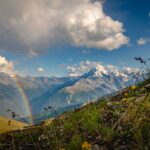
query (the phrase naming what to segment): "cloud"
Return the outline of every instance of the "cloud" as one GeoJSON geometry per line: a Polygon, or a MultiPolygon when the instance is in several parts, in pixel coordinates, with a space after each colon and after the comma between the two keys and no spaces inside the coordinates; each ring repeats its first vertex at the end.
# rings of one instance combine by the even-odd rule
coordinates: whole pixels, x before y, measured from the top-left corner
{"type": "Polygon", "coordinates": [[[37,72],[44,72],[44,69],[41,67],[40,66],[37,70],[39,71],[37,72]]]}
{"type": "Polygon", "coordinates": [[[74,44],[74,45],[79,46],[94,47],[102,49],[111,50],[118,48],[122,45],[127,44],[129,40],[127,37],[122,34],[124,32],[123,28],[123,24],[121,22],[112,20],[112,18],[108,16],[105,15],[102,8],[103,7],[101,3],[93,3],[91,4],[87,4],[82,6],[74,12],[70,18],[69,27],[71,31],[71,37],[74,44]]]}
{"type": "Polygon", "coordinates": [[[79,76],[89,71],[93,68],[97,67],[103,69],[103,65],[102,67],[101,62],[93,62],[95,61],[91,62],[87,60],[88,61],[81,61],[78,66],[77,64],[67,66],[66,68],[69,76],[79,76]]]}
{"type": "Polygon", "coordinates": [[[89,72],[91,69],[96,68],[96,70],[95,75],[98,76],[102,76],[102,74],[106,74],[113,73],[117,76],[121,76],[119,75],[126,77],[127,74],[135,73],[139,71],[139,69],[135,68],[125,67],[121,69],[118,68],[118,67],[111,65],[103,65],[102,62],[90,61],[86,60],[88,61],[81,61],[78,65],[76,64],[70,65],[66,67],[67,72],[69,76],[80,76],[84,74],[85,73],[89,72]]]}
{"type": "Polygon", "coordinates": [[[14,74],[13,68],[14,70],[14,66],[13,62],[7,60],[5,57],[1,56],[0,57],[0,72],[6,73],[7,74],[11,74],[9,75],[13,74],[14,74]]]}
{"type": "Polygon", "coordinates": [[[9,51],[14,52],[26,53],[31,56],[35,56],[40,53],[42,53],[50,46],[57,45],[63,43],[73,45],[79,47],[85,46],[86,47],[95,47],[101,49],[112,50],[118,48],[123,45],[128,43],[129,39],[123,34],[124,31],[122,23],[116,20],[114,20],[109,16],[106,15],[103,10],[103,1],[77,0],[23,0],[4,0],[0,2],[0,49],[9,51]]]}
{"type": "Polygon", "coordinates": [[[137,42],[138,45],[144,45],[149,42],[150,42],[150,39],[146,38],[140,38],[137,42]]]}
{"type": "Polygon", "coordinates": [[[135,72],[136,73],[140,72],[139,68],[135,68],[125,67],[123,68],[124,72],[129,73],[129,74],[135,72]]]}

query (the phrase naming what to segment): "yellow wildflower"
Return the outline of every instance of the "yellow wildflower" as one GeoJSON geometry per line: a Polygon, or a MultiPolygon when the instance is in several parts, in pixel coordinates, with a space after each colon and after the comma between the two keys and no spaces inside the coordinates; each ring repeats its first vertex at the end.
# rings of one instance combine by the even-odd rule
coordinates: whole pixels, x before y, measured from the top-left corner
{"type": "Polygon", "coordinates": [[[64,148],[60,148],[62,149],[58,149],[61,150],[66,150],[64,148]]]}
{"type": "Polygon", "coordinates": [[[82,145],[82,150],[91,150],[91,144],[89,144],[89,143],[85,141],[82,145]]]}
{"type": "Polygon", "coordinates": [[[134,90],[138,87],[134,85],[130,88],[133,90],[134,90]]]}

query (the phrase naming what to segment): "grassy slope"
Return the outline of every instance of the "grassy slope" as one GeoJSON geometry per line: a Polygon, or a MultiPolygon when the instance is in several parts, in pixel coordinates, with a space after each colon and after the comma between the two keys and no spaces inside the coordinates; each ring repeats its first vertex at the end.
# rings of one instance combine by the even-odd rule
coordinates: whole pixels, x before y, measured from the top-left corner
{"type": "Polygon", "coordinates": [[[18,121],[12,120],[11,121],[11,125],[8,125],[8,121],[11,119],[5,118],[0,116],[0,133],[5,133],[3,132],[14,130],[21,129],[26,126],[28,125],[26,124],[18,121]]]}
{"type": "Polygon", "coordinates": [[[65,148],[67,150],[80,150],[83,142],[87,141],[94,146],[98,147],[105,150],[116,149],[132,149],[141,150],[146,149],[144,150],[150,149],[150,96],[148,91],[142,87],[137,88],[139,89],[134,90],[128,89],[120,94],[109,99],[109,101],[105,100],[100,100],[99,102],[91,104],[85,107],[74,112],[67,113],[58,118],[51,124],[47,128],[45,134],[49,136],[51,149],[57,149],[57,147],[65,148]],[[127,91],[128,95],[126,97],[125,94],[127,91]]]}
{"type": "MultiPolygon", "coordinates": [[[[141,85],[135,90],[128,89],[115,96],[112,97],[108,100],[102,99],[96,103],[92,103],[84,107],[71,112],[65,113],[49,123],[43,124],[40,125],[40,131],[39,129],[35,132],[30,128],[30,136],[27,138],[25,130],[21,135],[17,133],[13,135],[15,147],[17,148],[21,146],[25,149],[29,148],[26,144],[30,144],[34,143],[32,149],[57,150],[61,149],[70,150],[81,150],[82,144],[86,141],[91,144],[94,150],[96,150],[96,147],[102,150],[146,150],[150,149],[150,94],[149,96],[150,91],[145,88],[145,84],[141,85]],[[128,93],[126,97],[124,93],[128,93]]],[[[0,140],[1,143],[8,143],[8,140],[3,136],[0,140]]],[[[89,148],[85,150],[90,150],[89,148]]],[[[6,137],[8,138],[8,134],[6,137]]],[[[11,134],[10,137],[11,140],[11,134]]]]}

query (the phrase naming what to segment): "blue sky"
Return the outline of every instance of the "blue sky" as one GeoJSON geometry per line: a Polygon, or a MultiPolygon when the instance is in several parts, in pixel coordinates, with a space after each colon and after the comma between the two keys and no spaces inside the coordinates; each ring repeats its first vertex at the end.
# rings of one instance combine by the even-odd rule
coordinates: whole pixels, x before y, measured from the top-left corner
{"type": "MultiPolygon", "coordinates": [[[[0,56],[5,57],[8,62],[13,61],[13,69],[19,73],[28,75],[49,76],[65,76],[67,71],[66,68],[69,65],[78,64],[82,61],[101,62],[105,65],[111,64],[115,66],[122,67],[138,67],[137,63],[132,59],[136,56],[141,56],[145,58],[150,57],[150,1],[146,0],[107,0],[102,4],[104,15],[111,17],[112,20],[118,21],[122,23],[124,32],[121,33],[128,38],[129,42],[124,44],[120,44],[119,48],[113,48],[111,51],[106,48],[90,46],[85,42],[86,44],[82,46],[81,44],[73,44],[67,41],[68,38],[61,42],[60,37],[55,39],[54,45],[51,41],[46,42],[47,48],[43,47],[43,43],[38,43],[39,48],[38,53],[31,55],[30,51],[25,49],[31,48],[28,46],[20,44],[18,38],[13,44],[13,46],[7,47],[1,42],[5,41],[1,38],[0,41],[0,56]],[[38,68],[42,68],[42,70],[38,72],[38,68]]],[[[0,16],[0,30],[3,29],[5,33],[0,33],[0,37],[7,35],[9,30],[5,31],[2,27],[3,19],[6,16],[0,16]]],[[[12,40],[6,36],[6,41],[7,46],[12,43],[7,42],[7,40],[12,40]]],[[[38,26],[42,33],[46,31],[42,27],[42,29],[38,26]]],[[[18,32],[18,25],[16,32],[18,32]]],[[[11,16],[12,18],[17,16],[11,16]]],[[[21,31],[25,29],[25,26],[21,31]]],[[[93,4],[91,1],[91,5],[93,4]]],[[[43,20],[47,23],[47,21],[43,20]]],[[[61,33],[65,33],[64,31],[61,33]]],[[[32,44],[32,46],[36,46],[32,44]]],[[[38,49],[37,47],[34,49],[38,49]]],[[[42,40],[45,41],[45,39],[42,40]]]]}

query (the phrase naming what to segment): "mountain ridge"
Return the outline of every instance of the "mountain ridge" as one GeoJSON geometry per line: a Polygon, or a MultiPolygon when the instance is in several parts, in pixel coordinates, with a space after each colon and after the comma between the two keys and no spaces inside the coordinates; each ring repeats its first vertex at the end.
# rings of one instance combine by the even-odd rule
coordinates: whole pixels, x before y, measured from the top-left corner
{"type": "MultiPolygon", "coordinates": [[[[77,104],[82,105],[82,104],[105,95],[109,94],[124,88],[130,85],[135,84],[135,80],[133,76],[136,72],[129,70],[119,71],[115,70],[113,73],[111,69],[109,71],[99,68],[95,67],[87,72],[80,76],[60,77],[32,77],[26,76],[28,77],[22,77],[17,75],[15,80],[17,80],[21,86],[27,98],[33,114],[38,114],[43,111],[43,108],[49,106],[49,105],[57,109],[60,107],[66,107],[70,105],[75,105],[77,104]]],[[[6,87],[6,92],[12,97],[5,96],[5,99],[0,99],[1,109],[0,114],[3,115],[10,116],[6,110],[9,109],[14,110],[20,115],[25,117],[29,115],[26,111],[23,105],[22,106],[23,101],[15,82],[13,76],[7,75],[3,73],[0,73],[0,96],[4,98],[4,94],[1,89],[2,85],[6,87]],[[9,87],[14,93],[10,95],[9,87]],[[18,110],[15,110],[17,106],[18,110]]]]}

